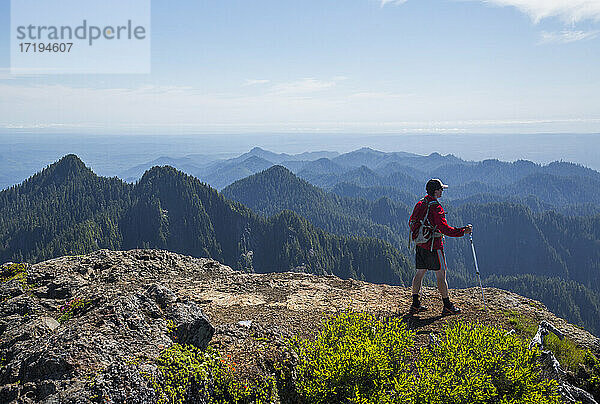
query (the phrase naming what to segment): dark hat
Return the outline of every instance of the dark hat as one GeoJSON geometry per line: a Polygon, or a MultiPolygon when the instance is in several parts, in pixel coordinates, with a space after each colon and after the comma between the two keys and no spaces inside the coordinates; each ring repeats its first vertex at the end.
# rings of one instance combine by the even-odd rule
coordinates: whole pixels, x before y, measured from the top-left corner
{"type": "Polygon", "coordinates": [[[443,184],[441,180],[439,179],[431,179],[427,182],[426,186],[426,190],[428,194],[433,195],[434,191],[441,189],[448,188],[448,185],[443,184]]]}

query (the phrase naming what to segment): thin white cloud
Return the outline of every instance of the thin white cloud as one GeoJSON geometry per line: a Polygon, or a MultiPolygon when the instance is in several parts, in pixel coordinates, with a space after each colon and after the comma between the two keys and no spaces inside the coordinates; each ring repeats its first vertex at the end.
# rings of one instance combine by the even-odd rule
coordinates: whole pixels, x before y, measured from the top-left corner
{"type": "Polygon", "coordinates": [[[557,43],[562,44],[591,39],[596,38],[600,32],[600,31],[584,31],[565,30],[558,32],[552,32],[542,31],[540,35],[540,41],[537,43],[542,44],[557,43]]]}
{"type": "Polygon", "coordinates": [[[3,125],[3,128],[8,129],[49,129],[67,127],[67,128],[76,127],[73,124],[69,125],[57,123],[51,123],[25,124],[13,124],[10,123],[3,125]]]}
{"type": "Polygon", "coordinates": [[[376,100],[385,100],[405,98],[411,95],[409,94],[398,94],[385,92],[366,91],[362,92],[352,93],[349,98],[355,99],[376,100]]]}
{"type": "MultiPolygon", "coordinates": [[[[536,23],[546,18],[557,17],[568,23],[574,23],[585,20],[600,20],[600,0],[462,0],[465,1],[477,1],[493,5],[514,7],[526,14],[536,23]]],[[[408,0],[380,0],[380,7],[388,5],[399,5],[404,3],[408,0]]]]}
{"type": "Polygon", "coordinates": [[[250,86],[261,85],[270,83],[270,80],[266,79],[247,79],[243,85],[246,86],[250,86]]]}
{"type": "Polygon", "coordinates": [[[312,78],[305,78],[300,80],[283,83],[278,84],[272,87],[270,93],[282,95],[300,95],[312,93],[325,90],[333,87],[337,84],[335,80],[329,81],[325,81],[312,78]]]}
{"type": "Polygon", "coordinates": [[[387,4],[396,5],[402,4],[406,2],[408,0],[381,0],[380,6],[383,7],[387,5],[387,4]]]}
{"type": "Polygon", "coordinates": [[[568,23],[573,23],[585,20],[600,20],[600,0],[470,0],[473,1],[481,1],[488,4],[492,4],[500,6],[511,6],[516,8],[529,16],[536,23],[546,18],[557,17],[568,23]]]}

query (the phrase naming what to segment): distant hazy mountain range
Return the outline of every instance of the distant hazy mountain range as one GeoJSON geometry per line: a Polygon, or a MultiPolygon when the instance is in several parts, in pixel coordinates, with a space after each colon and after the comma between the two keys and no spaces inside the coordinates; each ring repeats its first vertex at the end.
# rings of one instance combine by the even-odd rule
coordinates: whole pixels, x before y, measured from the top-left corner
{"type": "Polygon", "coordinates": [[[266,169],[276,164],[283,164],[292,168],[299,169],[311,161],[336,157],[339,153],[326,151],[318,152],[309,152],[293,155],[283,153],[278,154],[256,147],[246,153],[234,158],[217,160],[201,155],[192,155],[180,158],[163,157],[132,168],[123,172],[119,177],[129,182],[133,182],[139,179],[145,171],[155,166],[169,165],[183,172],[196,177],[215,188],[220,189],[240,179],[266,169]]]}
{"type": "Polygon", "coordinates": [[[204,156],[192,156],[176,159],[166,157],[137,166],[122,173],[119,177],[130,182],[137,180],[148,169],[156,165],[170,165],[218,189],[222,189],[236,181],[276,165],[282,165],[301,178],[317,186],[345,196],[385,195],[401,201],[424,192],[424,184],[428,178],[439,178],[452,186],[445,196],[446,200],[482,202],[487,199],[520,200],[523,196],[530,195],[537,199],[536,208],[554,207],[567,212],[570,205],[585,205],[584,214],[596,211],[593,206],[600,205],[600,192],[594,192],[600,184],[600,173],[580,165],[566,162],[556,162],[546,165],[520,160],[513,163],[490,160],[479,162],[465,161],[454,156],[435,153],[425,156],[403,152],[386,153],[368,148],[364,148],[340,155],[335,152],[315,152],[292,155],[278,154],[257,147],[235,158],[213,161],[204,156]],[[589,182],[582,182],[579,178],[586,178],[589,182]]]}

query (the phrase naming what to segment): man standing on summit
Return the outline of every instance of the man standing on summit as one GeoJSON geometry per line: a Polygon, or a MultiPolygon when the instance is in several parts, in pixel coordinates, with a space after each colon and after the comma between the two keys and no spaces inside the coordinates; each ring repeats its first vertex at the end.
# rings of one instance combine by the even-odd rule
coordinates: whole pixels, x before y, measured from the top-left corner
{"type": "Polygon", "coordinates": [[[423,278],[428,270],[435,271],[438,289],[443,301],[442,315],[460,314],[460,309],[450,302],[446,274],[447,267],[443,247],[443,236],[461,237],[472,232],[472,225],[459,228],[450,227],[445,218],[445,213],[438,200],[442,195],[444,189],[448,187],[438,179],[430,179],[426,185],[427,195],[416,204],[410,219],[411,240],[416,241],[416,272],[412,284],[412,303],[409,310],[409,314],[415,314],[428,309],[420,303],[419,294],[423,278]]]}

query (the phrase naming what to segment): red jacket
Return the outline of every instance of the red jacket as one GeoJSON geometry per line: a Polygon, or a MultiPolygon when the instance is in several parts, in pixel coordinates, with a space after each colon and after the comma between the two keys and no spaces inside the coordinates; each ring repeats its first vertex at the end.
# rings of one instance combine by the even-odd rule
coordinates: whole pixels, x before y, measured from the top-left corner
{"type": "MultiPolygon", "coordinates": [[[[449,226],[446,220],[444,211],[440,203],[431,206],[428,214],[429,222],[436,227],[436,231],[441,233],[444,235],[452,237],[462,237],[465,233],[465,228],[456,228],[449,226]]],[[[439,250],[443,249],[443,237],[433,237],[434,242],[433,249],[435,250],[439,250]]],[[[417,246],[429,250],[431,249],[431,239],[427,243],[417,244],[417,246]]],[[[436,200],[433,196],[428,195],[424,198],[426,203],[436,200]]],[[[418,204],[423,202],[419,200],[418,204]]]]}

